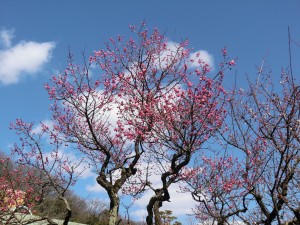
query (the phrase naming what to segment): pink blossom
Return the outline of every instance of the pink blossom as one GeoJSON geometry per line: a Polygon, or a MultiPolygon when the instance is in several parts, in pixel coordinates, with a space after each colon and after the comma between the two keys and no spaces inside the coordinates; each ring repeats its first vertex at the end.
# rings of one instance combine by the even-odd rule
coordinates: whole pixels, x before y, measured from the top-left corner
{"type": "Polygon", "coordinates": [[[234,66],[236,64],[235,61],[236,60],[232,60],[228,63],[230,66],[234,66]]]}

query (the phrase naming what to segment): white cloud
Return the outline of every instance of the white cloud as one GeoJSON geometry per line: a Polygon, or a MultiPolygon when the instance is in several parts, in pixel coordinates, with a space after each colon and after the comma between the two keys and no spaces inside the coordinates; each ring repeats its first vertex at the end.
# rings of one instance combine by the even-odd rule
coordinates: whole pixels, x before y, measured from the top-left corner
{"type": "Polygon", "coordinates": [[[49,61],[51,53],[55,46],[54,42],[45,42],[41,43],[29,41],[23,41],[14,46],[11,46],[11,40],[13,36],[13,32],[4,30],[5,31],[1,31],[1,39],[2,43],[6,48],[0,50],[0,82],[6,85],[13,84],[19,82],[21,78],[27,75],[33,75],[42,69],[43,65],[49,61]]]}
{"type": "Polygon", "coordinates": [[[182,216],[187,214],[191,214],[193,213],[192,208],[196,207],[196,203],[193,199],[191,193],[184,193],[180,192],[180,189],[179,184],[175,184],[170,187],[169,192],[171,197],[170,202],[167,202],[163,203],[162,211],[167,209],[172,210],[174,215],[177,216],[182,216]]]}
{"type": "Polygon", "coordinates": [[[94,184],[90,185],[88,185],[90,184],[86,185],[86,190],[90,192],[99,193],[106,193],[105,189],[100,186],[96,181],[96,176],[94,180],[93,178],[94,181],[94,184]]]}
{"type": "Polygon", "coordinates": [[[131,215],[138,219],[138,220],[143,221],[144,221],[147,215],[147,211],[145,207],[144,209],[139,209],[132,212],[131,215]]]}
{"type": "Polygon", "coordinates": [[[47,120],[42,121],[41,123],[35,126],[34,127],[31,132],[33,134],[37,134],[42,133],[43,129],[42,123],[44,126],[51,128],[50,129],[54,128],[53,127],[53,123],[52,121],[47,119],[47,120]]]}
{"type": "MultiPolygon", "coordinates": [[[[172,41],[168,41],[167,43],[166,50],[165,50],[159,53],[161,54],[155,56],[155,58],[154,62],[156,66],[162,68],[160,69],[165,69],[167,65],[168,65],[176,58],[178,53],[182,53],[187,50],[185,48],[180,46],[180,44],[172,41]]],[[[193,61],[190,65],[192,68],[202,66],[202,65],[207,63],[212,69],[214,65],[214,61],[213,56],[206,51],[204,50],[199,50],[197,51],[189,54],[189,55],[188,59],[193,61]]]]}
{"type": "Polygon", "coordinates": [[[162,68],[166,68],[176,57],[176,56],[178,53],[178,51],[183,51],[184,49],[179,46],[179,43],[174,42],[170,41],[167,43],[166,50],[162,52],[161,53],[161,54],[156,56],[157,58],[158,59],[154,62],[162,68]]]}
{"type": "Polygon", "coordinates": [[[206,51],[204,50],[200,50],[190,54],[189,59],[195,61],[190,65],[193,67],[197,67],[202,64],[208,64],[212,69],[214,65],[214,61],[213,56],[206,51]]]}
{"type": "MultiPolygon", "coordinates": [[[[84,179],[95,176],[91,169],[90,165],[81,153],[79,152],[78,151],[76,155],[72,150],[73,149],[68,149],[68,146],[62,145],[57,152],[58,154],[58,158],[63,158],[69,161],[69,162],[68,166],[76,168],[75,170],[76,174],[77,175],[81,178],[84,179]]],[[[49,133],[42,133],[46,131],[45,128],[49,128],[49,130],[53,130],[53,125],[54,125],[53,121],[47,119],[41,122],[32,128],[31,134],[39,135],[41,134],[45,135],[43,136],[48,145],[52,142],[49,133]]],[[[51,151],[49,152],[43,152],[44,156],[44,157],[48,157],[50,162],[54,160],[51,156],[51,151]]]]}
{"type": "MultiPolygon", "coordinates": [[[[169,189],[170,198],[170,202],[163,202],[163,206],[162,206],[161,210],[172,210],[174,216],[178,217],[193,213],[192,208],[196,207],[196,203],[193,199],[190,193],[181,193],[180,190],[179,184],[175,183],[177,184],[172,184],[169,189]]],[[[146,215],[147,214],[146,209],[146,207],[149,202],[150,198],[154,195],[153,191],[149,190],[140,198],[141,199],[136,200],[135,205],[138,209],[132,212],[132,214],[138,218],[140,218],[146,215]]]]}
{"type": "Polygon", "coordinates": [[[13,38],[14,38],[14,29],[10,29],[12,30],[4,30],[0,31],[0,41],[1,45],[5,48],[7,48],[11,47],[11,43],[13,38]]]}
{"type": "MultiPolygon", "coordinates": [[[[90,177],[94,177],[94,172],[93,174],[92,170],[87,162],[84,161],[80,163],[76,170],[77,173],[80,173],[80,176],[79,177],[83,179],[86,179],[90,177]]],[[[75,158],[75,161],[79,162],[80,160],[81,159],[75,158]]]]}
{"type": "MultiPolygon", "coordinates": [[[[180,183],[175,183],[170,186],[168,190],[170,195],[170,202],[163,202],[163,207],[159,210],[172,210],[174,216],[179,217],[185,216],[193,213],[192,208],[195,208],[196,204],[192,197],[191,193],[184,193],[180,191],[180,183]]],[[[138,219],[146,217],[147,213],[146,208],[148,203],[150,199],[154,194],[152,190],[147,190],[141,197],[135,201],[135,209],[136,210],[132,211],[132,215],[138,219]]],[[[169,164],[163,161],[160,166],[153,164],[150,166],[150,170],[155,170],[150,172],[149,180],[153,188],[159,188],[162,186],[161,181],[161,170],[168,170],[169,164]]],[[[141,169],[145,171],[147,167],[147,163],[142,163],[140,166],[141,169]]]]}

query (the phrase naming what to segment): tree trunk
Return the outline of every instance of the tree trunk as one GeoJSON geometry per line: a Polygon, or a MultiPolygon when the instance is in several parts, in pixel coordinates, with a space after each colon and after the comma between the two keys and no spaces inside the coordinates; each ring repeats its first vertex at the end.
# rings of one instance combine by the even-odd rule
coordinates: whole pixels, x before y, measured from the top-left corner
{"type": "Polygon", "coordinates": [[[72,215],[72,214],[71,210],[67,210],[67,212],[64,220],[63,225],[68,225],[68,223],[72,215]]]}
{"type": "Polygon", "coordinates": [[[68,223],[72,215],[71,207],[70,207],[69,203],[65,197],[61,196],[58,198],[63,201],[66,207],[66,214],[64,220],[63,225],[68,225],[68,223]]]}
{"type": "Polygon", "coordinates": [[[153,211],[154,205],[156,201],[156,197],[154,196],[152,197],[151,198],[147,206],[147,214],[146,221],[147,225],[153,225],[153,211]]]}
{"type": "Polygon", "coordinates": [[[147,225],[153,225],[153,215],[154,213],[154,217],[155,225],[161,225],[161,217],[159,213],[159,208],[161,207],[161,203],[162,202],[158,201],[157,196],[152,196],[147,206],[147,214],[146,221],[147,225]]]}
{"type": "Polygon", "coordinates": [[[109,225],[117,225],[119,223],[118,218],[118,214],[120,201],[119,197],[117,193],[110,193],[109,195],[110,199],[110,203],[109,216],[109,225]]]}
{"type": "Polygon", "coordinates": [[[159,210],[159,209],[161,206],[161,202],[157,202],[159,201],[155,202],[153,209],[154,215],[154,217],[155,225],[162,225],[161,216],[159,210]]]}

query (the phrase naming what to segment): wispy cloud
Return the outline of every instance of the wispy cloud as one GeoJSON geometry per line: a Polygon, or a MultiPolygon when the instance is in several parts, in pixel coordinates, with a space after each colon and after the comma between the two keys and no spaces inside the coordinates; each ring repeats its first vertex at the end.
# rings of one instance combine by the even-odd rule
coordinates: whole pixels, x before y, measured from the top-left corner
{"type": "Polygon", "coordinates": [[[42,120],[40,124],[35,125],[31,132],[33,133],[31,134],[38,134],[42,132],[43,130],[43,128],[42,123],[45,126],[50,128],[51,130],[53,127],[53,122],[51,120],[47,119],[43,121],[42,120]]]}
{"type": "Polygon", "coordinates": [[[5,48],[10,48],[11,46],[12,40],[14,37],[14,29],[10,29],[12,30],[1,30],[0,33],[0,40],[1,46],[3,46],[5,48]]]}
{"type": "Polygon", "coordinates": [[[7,85],[11,84],[18,83],[22,77],[33,75],[40,71],[44,65],[48,62],[51,56],[52,51],[55,47],[55,43],[51,42],[44,42],[40,43],[31,41],[22,41],[16,45],[12,46],[12,42],[14,30],[2,30],[0,33],[1,40],[1,44],[4,48],[0,50],[0,83],[7,85]]]}
{"type": "Polygon", "coordinates": [[[91,184],[86,185],[86,189],[88,192],[99,193],[106,193],[105,189],[100,186],[96,181],[96,176],[93,177],[95,177],[94,182],[91,186],[91,184]]]}

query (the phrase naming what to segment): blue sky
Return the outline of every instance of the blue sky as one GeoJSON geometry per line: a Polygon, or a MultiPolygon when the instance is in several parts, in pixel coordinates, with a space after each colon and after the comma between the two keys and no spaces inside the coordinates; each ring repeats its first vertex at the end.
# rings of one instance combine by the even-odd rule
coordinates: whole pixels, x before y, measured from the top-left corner
{"type": "MultiPolygon", "coordinates": [[[[220,59],[220,50],[226,45],[231,57],[238,57],[237,66],[226,78],[226,85],[230,87],[233,83],[233,75],[236,71],[239,85],[244,86],[246,73],[250,78],[256,75],[255,66],[260,64],[265,56],[274,76],[279,76],[281,68],[288,66],[288,26],[290,27],[292,39],[299,44],[292,47],[294,72],[300,71],[300,12],[300,0],[281,1],[277,0],[262,0],[195,1],[188,0],[182,1],[160,1],[156,0],[148,1],[139,0],[117,1],[78,1],[67,0],[63,1],[32,1],[0,0],[0,100],[1,104],[0,119],[0,150],[9,152],[9,146],[16,141],[16,136],[8,129],[9,123],[17,118],[22,118],[27,121],[42,121],[50,118],[50,113],[48,109],[50,103],[44,87],[52,75],[65,68],[68,51],[69,47],[80,63],[82,50],[87,55],[93,51],[101,48],[106,40],[119,34],[129,35],[128,25],[138,24],[145,19],[149,28],[156,26],[171,40],[177,42],[188,37],[191,46],[196,50],[207,50],[213,57],[216,64],[220,59]]],[[[80,183],[77,192],[87,194],[86,185],[94,185],[90,178],[80,183]]],[[[91,194],[106,198],[101,192],[91,194]]],[[[172,208],[184,221],[178,210],[172,208]]],[[[140,210],[138,205],[134,210],[140,210]]]]}

